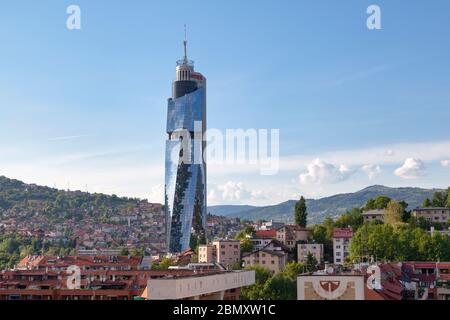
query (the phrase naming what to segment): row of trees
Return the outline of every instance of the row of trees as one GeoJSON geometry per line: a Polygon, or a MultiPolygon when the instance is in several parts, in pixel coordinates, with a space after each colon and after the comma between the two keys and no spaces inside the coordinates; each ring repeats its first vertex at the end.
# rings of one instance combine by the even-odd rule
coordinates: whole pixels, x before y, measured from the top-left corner
{"type": "MultiPolygon", "coordinates": [[[[432,223],[424,218],[415,219],[411,216],[411,212],[407,210],[408,204],[403,201],[397,202],[386,196],[369,199],[363,208],[354,208],[335,220],[329,217],[322,222],[311,227],[312,231],[311,241],[324,244],[324,261],[333,261],[333,256],[332,234],[335,227],[339,228],[350,227],[354,230],[354,243],[351,249],[351,260],[361,256],[372,256],[379,259],[396,261],[413,260],[424,260],[449,259],[450,249],[448,245],[450,237],[437,234],[432,235],[428,232],[433,225],[436,230],[450,227],[450,221],[443,225],[439,223],[432,223]],[[384,222],[376,221],[364,223],[363,212],[374,209],[385,210],[384,222]]],[[[439,199],[444,194],[440,192],[441,196],[434,195],[433,199],[439,199]]]]}
{"type": "Polygon", "coordinates": [[[432,199],[428,198],[424,199],[423,203],[422,204],[423,207],[445,207],[450,208],[450,187],[445,191],[439,191],[434,193],[432,199]]]}
{"type": "Polygon", "coordinates": [[[121,211],[132,212],[136,207],[140,201],[139,199],[120,197],[115,195],[93,194],[77,191],[65,191],[47,187],[34,185],[29,185],[17,180],[9,179],[0,175],[0,216],[22,213],[34,214],[36,212],[40,212],[46,215],[51,222],[58,222],[70,219],[81,220],[84,215],[90,215],[109,223],[111,216],[121,211]]]}
{"type": "Polygon", "coordinates": [[[350,248],[350,260],[357,260],[363,257],[372,257],[378,260],[385,261],[450,261],[450,237],[436,232],[432,235],[428,232],[418,227],[414,227],[408,224],[391,224],[385,223],[371,222],[365,224],[355,232],[350,248]]]}
{"type": "Polygon", "coordinates": [[[71,241],[67,242],[62,242],[62,241],[53,243],[36,238],[19,236],[21,235],[9,234],[11,235],[0,235],[0,270],[2,270],[14,267],[21,259],[28,255],[68,255],[75,254],[75,243],[71,241]]]}

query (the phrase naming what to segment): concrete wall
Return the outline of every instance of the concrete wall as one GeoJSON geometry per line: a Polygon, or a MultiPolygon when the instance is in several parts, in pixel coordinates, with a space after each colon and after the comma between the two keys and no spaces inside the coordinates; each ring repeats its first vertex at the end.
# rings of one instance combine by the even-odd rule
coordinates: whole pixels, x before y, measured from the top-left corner
{"type": "Polygon", "coordinates": [[[233,271],[231,272],[224,272],[219,274],[171,279],[170,278],[156,279],[149,280],[147,290],[149,300],[158,300],[181,299],[198,298],[202,295],[210,295],[214,294],[217,297],[223,296],[223,291],[235,288],[238,288],[251,285],[255,283],[255,271],[233,271]]]}

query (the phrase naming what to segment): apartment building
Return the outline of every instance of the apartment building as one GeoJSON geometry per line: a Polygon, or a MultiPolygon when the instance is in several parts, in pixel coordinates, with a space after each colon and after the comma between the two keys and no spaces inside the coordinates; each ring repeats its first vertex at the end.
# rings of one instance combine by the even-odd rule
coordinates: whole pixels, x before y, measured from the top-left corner
{"type": "Polygon", "coordinates": [[[254,237],[249,240],[253,243],[253,247],[255,250],[264,248],[271,243],[274,239],[270,237],[254,237]]]}
{"type": "Polygon", "coordinates": [[[216,248],[217,262],[225,266],[231,266],[237,263],[240,263],[241,258],[240,253],[240,240],[217,240],[212,243],[216,248]]]}
{"type": "Polygon", "coordinates": [[[450,208],[440,208],[434,207],[436,208],[417,208],[412,211],[412,216],[418,219],[422,217],[426,219],[430,222],[433,223],[437,222],[443,224],[447,222],[450,218],[450,208]]]}
{"type": "Polygon", "coordinates": [[[242,259],[243,261],[243,266],[246,267],[258,265],[268,269],[275,273],[282,271],[285,267],[287,262],[287,257],[288,257],[287,253],[282,250],[272,250],[265,248],[264,249],[260,249],[248,254],[244,255],[242,259]]]}
{"type": "Polygon", "coordinates": [[[212,242],[212,244],[204,245],[199,246],[199,262],[204,263],[219,263],[223,265],[228,268],[240,262],[241,258],[240,253],[240,240],[217,240],[212,242]]]}
{"type": "Polygon", "coordinates": [[[198,248],[198,262],[201,263],[216,263],[217,261],[216,248],[213,244],[209,244],[207,245],[200,245],[198,248]]]}
{"type": "Polygon", "coordinates": [[[429,300],[450,300],[450,262],[401,262],[402,270],[415,285],[416,289],[415,296],[416,299],[429,300]]]}
{"type": "Polygon", "coordinates": [[[297,241],[307,241],[310,235],[311,231],[308,229],[299,227],[298,225],[285,225],[277,229],[276,239],[284,245],[291,250],[296,249],[297,241]]]}
{"type": "Polygon", "coordinates": [[[383,222],[384,220],[385,210],[382,210],[377,209],[373,210],[370,210],[363,213],[364,222],[376,221],[380,221],[383,222]]]}
{"type": "MultiPolygon", "coordinates": [[[[250,285],[254,283],[254,274],[250,273],[229,272],[212,265],[195,264],[162,271],[141,268],[142,262],[147,258],[119,256],[115,257],[85,256],[55,257],[46,256],[30,257],[21,260],[17,268],[0,272],[0,300],[131,300],[139,298],[144,295],[146,299],[161,299],[166,289],[161,287],[148,293],[148,287],[155,288],[156,284],[168,284],[167,280],[176,278],[176,284],[181,286],[183,290],[172,294],[169,298],[178,299],[193,297],[235,300],[240,298],[240,285],[250,285]],[[196,286],[190,287],[191,283],[196,286]],[[161,279],[165,281],[158,282],[161,279]]],[[[173,291],[179,287],[172,287],[173,291]]]]}
{"type": "Polygon", "coordinates": [[[333,231],[333,248],[334,264],[338,265],[342,265],[347,257],[350,253],[350,248],[351,240],[353,236],[353,230],[350,228],[335,228],[333,231]]]}
{"type": "Polygon", "coordinates": [[[324,246],[325,245],[321,244],[310,243],[308,244],[298,244],[297,247],[297,261],[303,263],[307,261],[308,254],[311,254],[317,261],[320,265],[323,262],[324,246]]]}

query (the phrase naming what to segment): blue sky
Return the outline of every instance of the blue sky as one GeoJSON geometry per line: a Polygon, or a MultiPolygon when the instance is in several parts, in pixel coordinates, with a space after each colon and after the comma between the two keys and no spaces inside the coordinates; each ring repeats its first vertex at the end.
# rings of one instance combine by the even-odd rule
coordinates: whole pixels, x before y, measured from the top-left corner
{"type": "Polygon", "coordinates": [[[0,11],[0,122],[0,175],[51,186],[149,198],[153,201],[162,201],[166,106],[175,72],[175,61],[182,56],[183,24],[188,24],[189,55],[196,63],[196,69],[208,77],[208,127],[217,129],[254,128],[280,129],[280,173],[262,177],[257,169],[235,166],[210,166],[208,177],[211,204],[227,203],[270,204],[305,195],[315,197],[354,191],[373,184],[397,186],[446,187],[450,184],[450,84],[449,1],[356,1],[195,1],[64,1],[60,0],[32,1],[17,0],[3,5],[0,11]],[[82,30],[66,30],[66,8],[72,4],[80,5],[82,30]],[[372,3],[381,7],[382,30],[368,30],[366,9],[372,3]]]}

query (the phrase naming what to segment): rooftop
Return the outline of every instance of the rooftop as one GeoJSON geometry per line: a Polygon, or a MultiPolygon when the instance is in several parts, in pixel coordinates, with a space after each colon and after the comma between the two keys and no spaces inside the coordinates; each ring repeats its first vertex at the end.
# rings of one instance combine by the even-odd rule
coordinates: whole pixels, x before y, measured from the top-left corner
{"type": "Polygon", "coordinates": [[[333,238],[352,238],[353,236],[353,230],[350,228],[334,228],[333,234],[333,238]]]}

